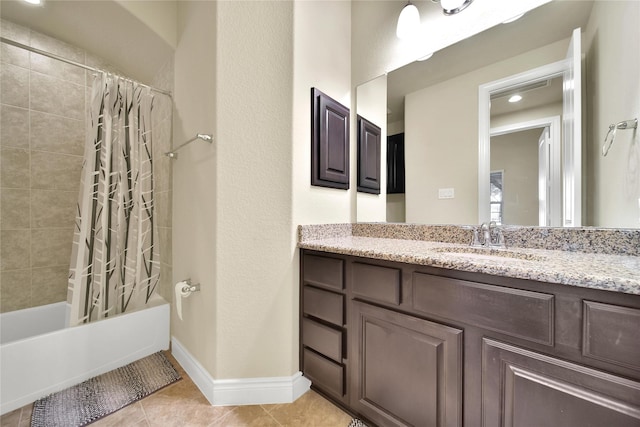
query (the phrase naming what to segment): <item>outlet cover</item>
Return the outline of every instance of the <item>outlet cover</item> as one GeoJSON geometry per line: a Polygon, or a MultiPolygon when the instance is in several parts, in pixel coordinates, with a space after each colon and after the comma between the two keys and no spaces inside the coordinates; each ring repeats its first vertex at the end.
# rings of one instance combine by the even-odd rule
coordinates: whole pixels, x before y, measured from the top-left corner
{"type": "Polygon", "coordinates": [[[442,188],[438,190],[438,198],[441,199],[453,199],[454,197],[454,188],[442,188]]]}

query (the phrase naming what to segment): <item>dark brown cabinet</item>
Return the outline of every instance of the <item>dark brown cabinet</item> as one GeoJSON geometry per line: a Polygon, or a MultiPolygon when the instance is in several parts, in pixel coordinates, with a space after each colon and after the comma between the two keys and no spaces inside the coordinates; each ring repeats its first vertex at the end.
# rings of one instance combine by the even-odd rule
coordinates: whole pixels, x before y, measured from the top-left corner
{"type": "Polygon", "coordinates": [[[354,322],[349,324],[354,334],[351,352],[355,360],[350,373],[350,384],[352,391],[351,406],[359,413],[379,425],[408,426],[460,426],[462,422],[462,331],[457,329],[360,302],[352,302],[354,322]]]}
{"type": "Polygon", "coordinates": [[[404,133],[393,135],[387,137],[387,194],[394,194],[405,193],[405,162],[404,133]]]}
{"type": "Polygon", "coordinates": [[[358,156],[357,158],[358,176],[357,191],[375,194],[380,194],[381,172],[381,129],[376,125],[358,115],[357,117],[358,135],[358,156]]]}
{"type": "Polygon", "coordinates": [[[489,339],[483,339],[483,387],[482,398],[483,426],[564,426],[597,427],[604,426],[631,427],[640,425],[640,382],[633,381],[559,359],[489,339]]]}
{"type": "Polygon", "coordinates": [[[346,363],[345,312],[344,279],[344,260],[333,257],[304,254],[302,258],[301,272],[303,285],[301,291],[301,319],[300,333],[301,351],[300,355],[302,370],[314,385],[330,396],[340,401],[347,400],[345,364],[346,363]]]}
{"type": "Polygon", "coordinates": [[[311,88],[311,109],[312,113],[311,122],[311,144],[312,148],[311,155],[311,185],[320,186],[341,189],[349,189],[349,109],[317,89],[311,88]]]}
{"type": "Polygon", "coordinates": [[[304,250],[302,254],[301,323],[301,363],[303,372],[313,383],[313,387],[373,426],[510,426],[527,427],[640,426],[640,296],[565,285],[560,285],[304,250]]]}

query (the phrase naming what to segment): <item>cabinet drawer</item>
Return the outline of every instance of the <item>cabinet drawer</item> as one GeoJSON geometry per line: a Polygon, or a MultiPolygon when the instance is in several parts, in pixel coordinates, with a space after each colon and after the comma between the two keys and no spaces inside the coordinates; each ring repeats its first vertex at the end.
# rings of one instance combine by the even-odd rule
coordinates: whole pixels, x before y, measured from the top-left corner
{"type": "Polygon", "coordinates": [[[400,304],[401,286],[401,271],[398,269],[359,263],[353,263],[353,293],[358,296],[377,301],[398,305],[400,304]]]}
{"type": "Polygon", "coordinates": [[[338,362],[342,362],[343,350],[343,343],[342,332],[309,319],[304,318],[302,328],[303,328],[302,337],[303,345],[309,347],[338,362]]]}
{"type": "Polygon", "coordinates": [[[339,294],[307,286],[303,288],[303,306],[304,313],[321,319],[341,327],[344,323],[344,296],[339,294]]]}
{"type": "Polygon", "coordinates": [[[640,370],[640,310],[636,309],[588,301],[583,301],[583,352],[585,356],[634,369],[640,370]]]}
{"type": "Polygon", "coordinates": [[[344,395],[344,367],[338,364],[324,358],[305,348],[303,352],[304,374],[315,385],[326,391],[341,397],[344,395]]]}
{"type": "Polygon", "coordinates": [[[554,295],[483,284],[419,273],[414,273],[413,280],[414,289],[413,300],[414,308],[418,311],[460,321],[468,324],[547,345],[554,345],[554,295]]]}
{"type": "Polygon", "coordinates": [[[303,279],[305,283],[329,287],[338,290],[344,289],[344,261],[341,259],[308,254],[303,255],[303,279]]]}

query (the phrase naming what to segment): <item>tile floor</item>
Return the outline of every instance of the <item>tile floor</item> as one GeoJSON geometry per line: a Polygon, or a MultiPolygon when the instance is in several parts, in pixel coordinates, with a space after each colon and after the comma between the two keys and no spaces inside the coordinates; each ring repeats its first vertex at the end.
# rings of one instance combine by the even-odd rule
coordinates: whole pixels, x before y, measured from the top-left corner
{"type": "MultiPolygon", "coordinates": [[[[309,391],[292,404],[284,404],[226,407],[212,407],[174,358],[167,351],[167,355],[182,376],[181,380],[92,424],[92,427],[104,427],[125,426],[129,427],[156,426],[168,427],[172,426],[243,427],[348,427],[352,417],[313,391],[309,391]]],[[[28,405],[4,415],[0,419],[0,427],[29,427],[32,405],[28,405]]]]}

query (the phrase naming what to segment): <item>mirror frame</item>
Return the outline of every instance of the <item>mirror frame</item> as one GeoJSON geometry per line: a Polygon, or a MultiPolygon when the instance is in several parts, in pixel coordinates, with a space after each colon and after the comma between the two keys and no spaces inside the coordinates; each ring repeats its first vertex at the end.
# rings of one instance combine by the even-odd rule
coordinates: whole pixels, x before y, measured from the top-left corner
{"type": "MultiPolygon", "coordinates": [[[[491,137],[490,114],[491,95],[514,88],[525,83],[534,83],[552,78],[564,76],[569,67],[569,60],[565,59],[501,79],[490,82],[479,86],[478,101],[478,192],[478,223],[490,222],[490,141],[491,137]]],[[[578,141],[578,147],[581,147],[581,141],[578,141]]]]}

